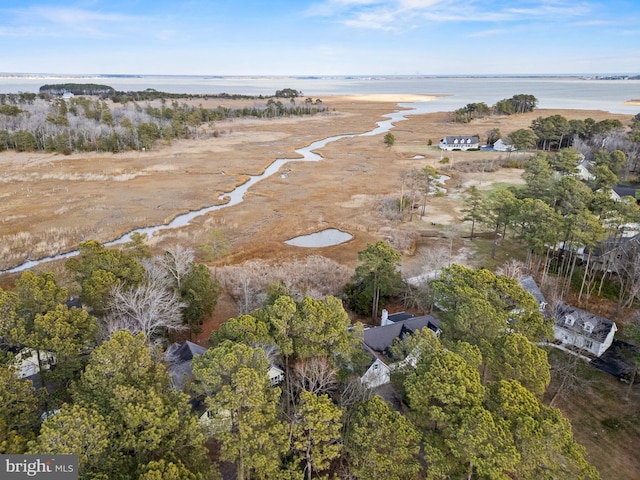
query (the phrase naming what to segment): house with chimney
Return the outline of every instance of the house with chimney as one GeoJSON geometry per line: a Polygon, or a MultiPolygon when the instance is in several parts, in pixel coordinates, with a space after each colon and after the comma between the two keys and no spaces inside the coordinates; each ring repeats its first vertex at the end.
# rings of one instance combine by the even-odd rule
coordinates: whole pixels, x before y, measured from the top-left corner
{"type": "MultiPolygon", "coordinates": [[[[361,382],[369,388],[375,388],[390,382],[390,374],[395,365],[389,361],[390,348],[397,339],[402,340],[406,335],[413,334],[417,331],[426,328],[436,335],[440,333],[440,321],[433,315],[417,316],[404,312],[399,312],[391,315],[384,309],[382,315],[381,326],[365,329],[363,337],[363,347],[371,358],[371,363],[361,378],[361,382]]],[[[414,364],[418,359],[410,354],[404,361],[414,364]]]]}

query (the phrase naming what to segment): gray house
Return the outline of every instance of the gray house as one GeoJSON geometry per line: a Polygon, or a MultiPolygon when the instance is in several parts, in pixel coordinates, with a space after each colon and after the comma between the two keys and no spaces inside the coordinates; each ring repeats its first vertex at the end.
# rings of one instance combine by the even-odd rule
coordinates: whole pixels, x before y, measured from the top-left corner
{"type": "Polygon", "coordinates": [[[555,310],[555,321],[553,326],[554,338],[564,344],[576,347],[593,355],[599,357],[610,347],[613,342],[615,333],[617,330],[616,324],[610,320],[580,309],[564,304],[559,304],[555,310]]]}

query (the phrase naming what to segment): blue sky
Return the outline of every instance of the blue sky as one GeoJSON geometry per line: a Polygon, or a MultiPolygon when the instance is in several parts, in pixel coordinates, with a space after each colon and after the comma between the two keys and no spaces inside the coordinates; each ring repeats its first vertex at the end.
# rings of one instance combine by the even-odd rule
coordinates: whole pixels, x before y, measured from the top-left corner
{"type": "Polygon", "coordinates": [[[636,0],[503,0],[486,1],[462,0],[206,0],[178,1],[154,0],[0,0],[0,72],[221,75],[399,75],[605,73],[640,73],[640,2],[636,0]]]}

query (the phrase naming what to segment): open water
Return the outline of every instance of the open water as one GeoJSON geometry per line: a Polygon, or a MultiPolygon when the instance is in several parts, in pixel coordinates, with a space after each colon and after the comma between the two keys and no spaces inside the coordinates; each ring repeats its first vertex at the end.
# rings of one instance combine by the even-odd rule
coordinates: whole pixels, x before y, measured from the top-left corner
{"type": "Polygon", "coordinates": [[[640,98],[640,80],[604,80],[587,77],[567,76],[506,76],[484,77],[477,76],[457,77],[362,77],[261,77],[149,76],[47,76],[0,74],[0,93],[37,92],[41,85],[55,83],[94,83],[105,84],[122,91],[137,91],[149,88],[172,93],[211,94],[273,95],[277,89],[292,88],[303,92],[304,96],[319,98],[329,95],[344,94],[412,94],[447,95],[429,103],[429,111],[451,111],[471,103],[483,102],[490,106],[502,99],[518,94],[532,94],[538,99],[538,108],[596,109],[617,113],[635,114],[640,113],[640,106],[625,105],[627,101],[640,98]]]}

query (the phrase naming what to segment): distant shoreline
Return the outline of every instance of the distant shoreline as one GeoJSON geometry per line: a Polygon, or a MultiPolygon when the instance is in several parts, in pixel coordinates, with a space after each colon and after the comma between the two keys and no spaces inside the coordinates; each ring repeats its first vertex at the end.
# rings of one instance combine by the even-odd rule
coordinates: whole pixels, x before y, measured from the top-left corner
{"type": "Polygon", "coordinates": [[[0,72],[0,79],[11,79],[15,78],[24,79],[107,79],[166,78],[235,79],[289,79],[312,80],[372,80],[413,79],[446,78],[473,78],[477,79],[488,78],[514,78],[518,79],[537,78],[575,78],[587,80],[640,80],[640,74],[597,74],[583,73],[568,74],[564,73],[532,74],[438,74],[376,75],[293,75],[214,75],[182,74],[118,74],[96,73],[38,73],[0,72]]]}
{"type": "Polygon", "coordinates": [[[326,101],[332,101],[330,99],[356,102],[360,101],[371,102],[411,103],[425,101],[432,101],[440,97],[449,96],[441,94],[399,94],[365,94],[343,95],[326,95],[326,101]]]}

